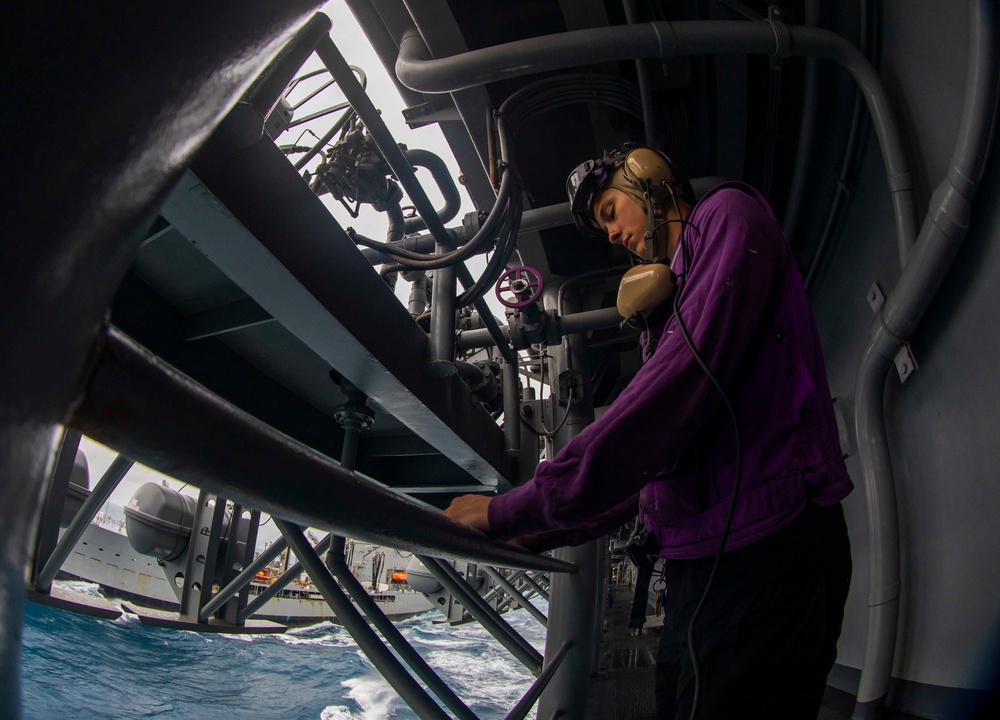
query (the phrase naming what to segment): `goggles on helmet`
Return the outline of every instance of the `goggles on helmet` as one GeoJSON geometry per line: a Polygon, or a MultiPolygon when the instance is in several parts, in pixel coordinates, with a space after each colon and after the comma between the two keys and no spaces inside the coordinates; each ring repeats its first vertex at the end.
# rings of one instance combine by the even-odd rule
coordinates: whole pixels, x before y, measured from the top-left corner
{"type": "Polygon", "coordinates": [[[619,153],[594,160],[589,160],[577,166],[569,175],[566,182],[566,188],[570,203],[573,217],[577,227],[584,234],[594,236],[605,235],[597,223],[592,210],[593,202],[599,190],[601,190],[615,169],[615,165],[623,160],[625,156],[619,153]]]}
{"type": "MultiPolygon", "coordinates": [[[[571,207],[571,211],[577,228],[584,234],[594,236],[605,236],[604,232],[598,224],[593,212],[593,203],[599,193],[607,184],[611,177],[619,166],[627,166],[626,160],[633,151],[639,149],[651,150],[664,160],[669,168],[672,164],[668,156],[653,148],[626,142],[623,152],[610,154],[596,160],[589,160],[577,166],[569,175],[566,182],[566,188],[571,207]]],[[[642,193],[642,188],[626,172],[624,177],[629,183],[636,184],[636,190],[642,193]]]]}

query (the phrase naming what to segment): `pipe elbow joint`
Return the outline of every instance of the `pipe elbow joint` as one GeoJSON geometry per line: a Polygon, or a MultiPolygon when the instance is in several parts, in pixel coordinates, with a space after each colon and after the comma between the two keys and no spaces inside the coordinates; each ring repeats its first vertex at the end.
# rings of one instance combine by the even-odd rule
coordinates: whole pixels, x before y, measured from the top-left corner
{"type": "Polygon", "coordinates": [[[411,27],[404,32],[400,40],[399,51],[395,67],[396,76],[400,83],[410,89],[419,91],[419,68],[420,64],[430,60],[430,53],[420,34],[416,29],[411,27]]]}

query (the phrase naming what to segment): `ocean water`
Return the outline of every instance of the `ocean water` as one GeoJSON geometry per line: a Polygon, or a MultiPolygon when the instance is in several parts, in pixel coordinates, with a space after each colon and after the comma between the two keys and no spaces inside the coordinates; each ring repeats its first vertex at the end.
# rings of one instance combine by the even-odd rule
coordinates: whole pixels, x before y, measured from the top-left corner
{"type": "MultiPolygon", "coordinates": [[[[129,613],[113,622],[26,602],[22,652],[22,703],[25,720],[51,720],[55,718],[198,720],[212,718],[280,718],[284,720],[381,720],[415,718],[342,627],[328,623],[290,630],[284,634],[259,636],[207,634],[147,627],[129,613]]],[[[475,622],[456,627],[434,622],[443,616],[435,610],[396,624],[410,643],[481,719],[502,718],[529,687],[534,677],[475,622]]],[[[522,609],[505,614],[505,619],[541,652],[544,644],[544,628],[522,609]]],[[[76,591],[95,591],[85,583],[69,583],[76,591]]]]}

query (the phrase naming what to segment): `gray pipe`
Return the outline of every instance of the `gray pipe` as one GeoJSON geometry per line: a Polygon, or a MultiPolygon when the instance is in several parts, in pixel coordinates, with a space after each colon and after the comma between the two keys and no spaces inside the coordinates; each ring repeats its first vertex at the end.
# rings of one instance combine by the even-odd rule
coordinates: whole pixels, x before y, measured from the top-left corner
{"type": "MultiPolygon", "coordinates": [[[[655,126],[655,118],[650,77],[648,68],[642,59],[635,59],[637,80],[643,116],[645,143],[652,146],[656,144],[655,126]]],[[[622,5],[628,24],[636,24],[638,20],[638,14],[635,0],[623,0],[622,5]]]]}
{"type": "Polygon", "coordinates": [[[573,220],[569,202],[561,203],[523,211],[518,234],[524,234],[554,227],[573,224],[573,220]]]}
{"type": "MultiPolygon", "coordinates": [[[[622,324],[622,319],[616,308],[611,307],[566,315],[559,318],[558,323],[560,335],[567,335],[614,327],[622,324]]],[[[457,347],[462,350],[470,350],[489,346],[495,344],[493,336],[486,329],[463,330],[458,336],[457,347]]],[[[509,327],[499,328],[506,339],[510,334],[509,327]]],[[[518,349],[525,349],[529,346],[520,347],[520,343],[518,349]]]]}
{"type": "Polygon", "coordinates": [[[504,361],[502,367],[503,377],[504,441],[504,452],[511,456],[519,456],[521,451],[520,402],[520,384],[517,361],[513,362],[504,361]]]}
{"type": "MultiPolygon", "coordinates": [[[[436,376],[449,376],[454,374],[456,312],[457,314],[457,268],[452,265],[434,270],[432,290],[429,348],[430,358],[424,369],[436,376]]],[[[454,245],[437,244],[437,255],[443,255],[454,249],[454,245]]]]}
{"type": "MultiPolygon", "coordinates": [[[[814,57],[806,59],[805,86],[803,97],[803,107],[799,133],[798,148],[789,195],[783,220],[782,230],[786,241],[791,244],[804,190],[804,179],[809,166],[818,109],[817,75],[817,61],[814,57]]],[[[807,0],[804,8],[805,22],[806,26],[817,26],[819,16],[819,0],[807,0]]]]}
{"type": "MultiPolygon", "coordinates": [[[[568,225],[573,223],[568,202],[533,209],[523,210],[519,235],[559,226],[568,225]]],[[[435,240],[430,234],[411,237],[396,241],[387,241],[391,244],[405,249],[430,255],[435,250],[435,240]]],[[[374,265],[396,263],[396,258],[375,248],[365,247],[360,250],[366,259],[374,265]]],[[[463,245],[469,240],[463,228],[454,228],[458,245],[463,245]]],[[[485,245],[480,253],[490,252],[491,248],[485,245]]]]}
{"type": "MultiPolygon", "coordinates": [[[[557,69],[638,58],[714,54],[728,52],[767,55],[776,55],[775,32],[770,24],[735,21],[711,21],[659,22],[573,31],[522,40],[433,60],[418,33],[412,29],[404,32],[396,65],[397,78],[406,86],[425,93],[445,93],[506,79],[557,69]]],[[[827,30],[798,26],[786,26],[791,43],[780,49],[783,55],[823,58],[835,62],[846,69],[856,81],[867,103],[886,167],[901,257],[905,260],[916,236],[917,220],[912,183],[901,140],[887,96],[876,71],[858,50],[843,38],[827,30]]]]}
{"type": "Polygon", "coordinates": [[[956,145],[946,178],[933,193],[929,209],[912,254],[897,285],[884,304],[872,328],[860,362],[856,383],[857,406],[855,420],[868,509],[870,551],[868,635],[854,718],[876,718],[885,702],[895,653],[899,595],[899,541],[895,486],[883,411],[885,379],[900,345],[912,336],[942,282],[968,230],[972,201],[986,164],[997,114],[998,87],[997,12],[995,0],[978,0],[970,4],[969,68],[963,110],[956,145]]]}
{"type": "MultiPolygon", "coordinates": [[[[436,212],[441,223],[447,223],[456,217],[461,205],[461,198],[454,180],[451,176],[445,163],[439,156],[429,151],[421,149],[406,149],[403,154],[412,166],[423,167],[429,170],[439,189],[444,199],[445,205],[436,212]]],[[[418,232],[427,228],[427,224],[420,216],[406,219],[403,234],[407,235],[418,232]]]]}

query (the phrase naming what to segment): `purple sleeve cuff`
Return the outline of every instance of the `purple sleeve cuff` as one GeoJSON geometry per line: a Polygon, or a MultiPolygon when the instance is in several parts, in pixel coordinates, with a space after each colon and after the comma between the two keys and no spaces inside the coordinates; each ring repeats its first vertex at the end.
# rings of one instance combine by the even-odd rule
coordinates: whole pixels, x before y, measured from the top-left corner
{"type": "Polygon", "coordinates": [[[533,534],[548,529],[542,510],[542,504],[537,491],[536,481],[532,480],[527,483],[491,500],[488,506],[488,519],[491,535],[497,539],[508,540],[533,534]]]}

